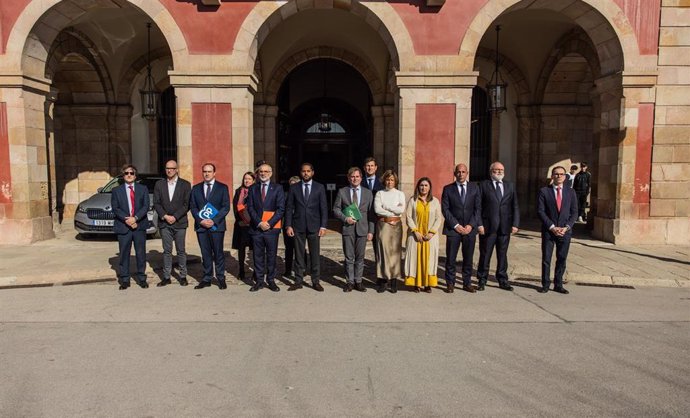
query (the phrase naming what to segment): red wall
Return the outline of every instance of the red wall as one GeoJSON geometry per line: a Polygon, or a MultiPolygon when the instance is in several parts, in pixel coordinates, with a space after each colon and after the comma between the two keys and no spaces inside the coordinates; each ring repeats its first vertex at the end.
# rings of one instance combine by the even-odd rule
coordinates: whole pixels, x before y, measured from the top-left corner
{"type": "Polygon", "coordinates": [[[4,206],[0,210],[0,218],[4,217],[6,213],[4,205],[12,202],[11,195],[11,179],[10,158],[8,134],[7,111],[6,103],[0,101],[0,206],[4,206]]]}
{"type": "Polygon", "coordinates": [[[4,54],[6,49],[7,41],[12,28],[18,17],[30,1],[31,0],[0,0],[0,54],[4,54]]]}
{"type": "Polygon", "coordinates": [[[635,171],[635,177],[633,203],[643,205],[640,209],[640,217],[649,217],[649,212],[650,190],[653,135],[654,113],[654,104],[641,104],[639,108],[636,148],[635,171]]]}
{"type": "Polygon", "coordinates": [[[433,195],[440,199],[443,186],[452,182],[454,169],[456,109],[455,104],[416,104],[415,160],[415,183],[421,177],[428,177],[432,180],[433,195]]]}
{"type": "Polygon", "coordinates": [[[638,47],[641,55],[657,55],[661,7],[661,0],[615,0],[616,4],[623,10],[635,32],[638,40],[638,47]]]}
{"type": "Polygon", "coordinates": [[[194,183],[202,181],[202,165],[206,163],[213,163],[216,167],[216,178],[227,185],[232,189],[233,180],[232,173],[232,106],[228,103],[192,103],[192,144],[193,178],[194,183]]]}

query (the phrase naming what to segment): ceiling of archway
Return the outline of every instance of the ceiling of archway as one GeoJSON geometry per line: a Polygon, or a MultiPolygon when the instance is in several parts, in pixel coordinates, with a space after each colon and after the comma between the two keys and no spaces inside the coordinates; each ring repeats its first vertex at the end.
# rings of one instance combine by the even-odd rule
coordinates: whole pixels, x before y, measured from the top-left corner
{"type": "Polygon", "coordinates": [[[289,18],[271,32],[263,43],[259,52],[259,57],[261,64],[261,75],[263,80],[268,80],[281,63],[298,52],[312,47],[323,46],[337,47],[355,54],[372,66],[380,80],[385,84],[390,58],[388,50],[378,34],[365,22],[353,14],[336,9],[330,10],[306,10],[289,18]]]}

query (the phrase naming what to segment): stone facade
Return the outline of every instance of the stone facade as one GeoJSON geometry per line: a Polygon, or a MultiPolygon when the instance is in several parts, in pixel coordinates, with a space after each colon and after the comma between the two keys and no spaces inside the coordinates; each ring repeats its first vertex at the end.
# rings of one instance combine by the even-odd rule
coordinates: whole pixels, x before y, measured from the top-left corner
{"type": "MultiPolygon", "coordinates": [[[[142,122],[137,97],[150,55],[157,89],[175,88],[176,152],[183,178],[199,181],[201,162],[215,162],[222,180],[234,185],[257,159],[277,163],[282,155],[279,124],[286,110],[279,97],[286,80],[307,62],[326,59],[345,63],[357,72],[368,86],[369,101],[362,112],[372,153],[383,166],[398,170],[403,191],[410,194],[418,177],[431,176],[436,191],[452,179],[452,164],[470,161],[473,87],[485,88],[492,77],[495,48],[494,25],[501,24],[500,74],[509,85],[509,110],[492,118],[490,137],[485,138],[491,158],[504,161],[509,179],[516,181],[525,218],[534,218],[534,195],[547,180],[550,167],[587,161],[594,176],[589,224],[594,237],[618,243],[690,243],[690,173],[690,3],[683,0],[474,0],[452,1],[305,0],[226,2],[159,0],[8,0],[0,3],[0,243],[24,243],[50,238],[63,219],[71,216],[77,204],[118,171],[122,163],[136,161],[154,171],[160,164],[158,150],[164,142],[156,122],[142,122]],[[145,23],[153,22],[152,51],[147,52],[145,23]]],[[[469,167],[474,174],[486,171],[488,166],[469,167]]]]}

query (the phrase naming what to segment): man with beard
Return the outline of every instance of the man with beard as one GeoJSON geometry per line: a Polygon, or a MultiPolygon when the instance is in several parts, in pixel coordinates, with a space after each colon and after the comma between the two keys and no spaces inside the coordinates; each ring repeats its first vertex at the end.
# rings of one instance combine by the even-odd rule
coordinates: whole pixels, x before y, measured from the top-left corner
{"type": "Polygon", "coordinates": [[[484,180],[480,185],[482,215],[477,229],[480,236],[480,255],[477,274],[478,282],[477,290],[483,291],[487,282],[491,256],[495,246],[497,254],[497,267],[495,275],[501,289],[512,291],[513,287],[509,283],[507,272],[508,265],[507,258],[507,253],[511,235],[518,232],[519,222],[519,210],[517,194],[512,182],[503,181],[505,169],[503,164],[497,161],[490,165],[490,174],[491,180],[484,180]]]}
{"type": "Polygon", "coordinates": [[[287,235],[294,238],[296,260],[295,283],[289,287],[287,291],[294,291],[302,288],[306,262],[305,257],[305,249],[308,241],[311,269],[312,288],[320,292],[325,291],[320,283],[320,238],[325,234],[328,218],[328,208],[326,198],[325,187],[320,183],[313,181],[314,169],[312,164],[303,162],[300,173],[301,181],[290,186],[285,216],[286,230],[287,235]]]}

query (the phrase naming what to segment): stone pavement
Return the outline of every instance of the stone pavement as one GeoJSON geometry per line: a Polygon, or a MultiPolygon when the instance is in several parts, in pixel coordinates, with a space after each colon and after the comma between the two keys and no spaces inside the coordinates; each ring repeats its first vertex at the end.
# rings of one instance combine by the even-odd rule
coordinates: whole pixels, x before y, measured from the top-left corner
{"type": "MultiPolygon", "coordinates": [[[[113,237],[84,238],[77,235],[70,223],[65,222],[54,239],[23,246],[0,246],[0,287],[32,285],[67,285],[83,282],[114,281],[116,276],[117,254],[117,240],[113,237]]],[[[566,274],[566,282],[595,285],[631,286],[690,287],[690,246],[620,246],[592,239],[585,235],[577,235],[572,241],[566,274]]],[[[522,281],[524,286],[538,286],[540,274],[540,236],[537,228],[528,226],[512,238],[509,251],[509,273],[511,280],[522,281]]],[[[339,234],[331,230],[322,241],[322,278],[326,285],[341,286],[343,282],[342,254],[339,234]]],[[[147,244],[147,272],[150,284],[158,282],[162,266],[162,248],[160,239],[148,239],[147,244]]],[[[188,237],[188,252],[190,256],[189,275],[192,280],[201,278],[200,252],[194,235],[188,237]]],[[[226,254],[229,284],[243,284],[234,277],[238,269],[236,251],[229,251],[231,232],[226,233],[226,254]]],[[[365,278],[374,280],[375,270],[372,247],[368,245],[365,278]]],[[[439,278],[443,276],[444,251],[442,249],[439,270],[439,278]]],[[[280,257],[278,270],[283,272],[283,264],[280,257]]],[[[475,267],[478,259],[478,248],[475,252],[475,267]]],[[[491,273],[495,267],[494,255],[491,273]]],[[[281,248],[279,257],[284,254],[281,248]]]]}

